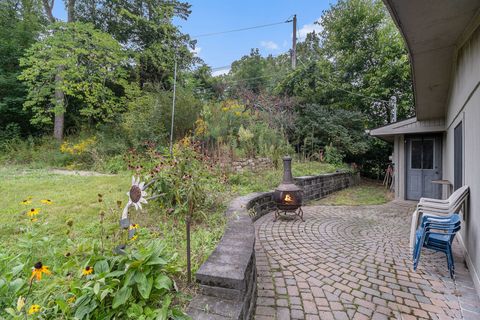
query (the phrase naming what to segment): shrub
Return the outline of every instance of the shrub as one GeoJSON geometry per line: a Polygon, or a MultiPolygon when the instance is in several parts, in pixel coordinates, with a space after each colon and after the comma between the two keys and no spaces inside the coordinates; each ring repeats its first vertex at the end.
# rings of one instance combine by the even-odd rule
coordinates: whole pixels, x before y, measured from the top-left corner
{"type": "Polygon", "coordinates": [[[325,147],[325,160],[326,162],[334,165],[338,165],[342,164],[344,156],[345,155],[338,150],[338,149],[331,145],[329,145],[325,147]]]}
{"type": "MultiPolygon", "coordinates": [[[[172,99],[172,93],[170,92],[149,88],[145,93],[129,104],[128,110],[123,116],[123,127],[126,131],[129,142],[136,147],[143,145],[148,141],[157,145],[165,145],[168,141],[170,133],[171,121],[172,99]]],[[[174,125],[174,138],[179,139],[187,135],[194,129],[194,125],[201,110],[201,105],[191,92],[178,88],[176,96],[176,101],[174,125]]]]}
{"type": "Polygon", "coordinates": [[[202,110],[201,117],[196,122],[195,138],[201,142],[207,149],[210,154],[216,154],[220,156],[229,156],[252,157],[259,156],[270,157],[274,162],[278,162],[278,154],[289,154],[292,150],[283,132],[271,127],[265,120],[260,111],[256,112],[248,111],[246,107],[235,100],[228,100],[221,103],[206,104],[202,110]]]}
{"type": "Polygon", "coordinates": [[[38,318],[45,319],[158,319],[188,319],[176,304],[172,302],[181,298],[170,275],[178,271],[175,262],[177,256],[168,253],[164,243],[159,240],[151,240],[127,247],[125,255],[100,255],[93,252],[87,262],[75,274],[71,274],[72,263],[66,263],[55,269],[55,274],[45,274],[41,280],[28,280],[31,262],[28,258],[21,263],[18,256],[14,258],[0,253],[0,268],[2,272],[0,278],[0,317],[8,315],[14,319],[23,319],[31,305],[38,305],[38,318]],[[17,264],[11,268],[9,264],[17,264]]]}

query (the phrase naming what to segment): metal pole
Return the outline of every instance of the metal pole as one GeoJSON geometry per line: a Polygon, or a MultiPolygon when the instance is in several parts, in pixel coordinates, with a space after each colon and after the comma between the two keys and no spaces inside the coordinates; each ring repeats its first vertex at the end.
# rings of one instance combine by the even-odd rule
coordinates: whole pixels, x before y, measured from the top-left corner
{"type": "Polygon", "coordinates": [[[293,29],[292,46],[291,61],[292,69],[295,69],[296,67],[296,54],[297,32],[296,27],[297,29],[297,20],[296,13],[293,17],[293,29]]]}
{"type": "Polygon", "coordinates": [[[191,211],[187,217],[186,222],[187,250],[187,280],[190,285],[191,282],[191,241],[190,236],[191,216],[191,211]]]}
{"type": "Polygon", "coordinates": [[[176,92],[176,88],[177,68],[177,60],[175,56],[174,71],[174,78],[173,89],[172,108],[171,126],[170,135],[170,145],[169,149],[170,153],[170,156],[173,157],[173,138],[174,122],[175,106],[176,92]]]}

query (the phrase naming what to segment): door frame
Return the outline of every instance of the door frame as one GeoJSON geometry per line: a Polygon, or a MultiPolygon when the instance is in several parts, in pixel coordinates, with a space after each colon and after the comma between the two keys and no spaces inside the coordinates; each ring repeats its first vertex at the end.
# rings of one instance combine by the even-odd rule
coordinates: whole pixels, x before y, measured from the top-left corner
{"type": "MultiPolygon", "coordinates": [[[[438,170],[440,173],[440,179],[444,178],[443,177],[443,141],[444,137],[443,134],[435,133],[426,133],[424,134],[409,134],[404,136],[404,146],[405,144],[404,153],[405,169],[404,175],[404,179],[405,183],[404,185],[405,199],[408,200],[408,191],[409,181],[408,177],[409,169],[409,159],[411,144],[409,145],[408,141],[412,139],[422,139],[429,138],[438,139],[439,142],[438,145],[440,149],[438,154],[440,155],[440,161],[435,157],[437,145],[434,141],[434,166],[439,162],[438,170]]],[[[440,199],[442,196],[442,190],[440,190],[440,199]]],[[[423,193],[423,186],[422,191],[423,193]]]]}

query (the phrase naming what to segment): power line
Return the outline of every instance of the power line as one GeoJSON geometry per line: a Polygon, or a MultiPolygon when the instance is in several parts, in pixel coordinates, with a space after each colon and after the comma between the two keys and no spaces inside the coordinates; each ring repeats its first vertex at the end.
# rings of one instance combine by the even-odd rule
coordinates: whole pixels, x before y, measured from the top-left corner
{"type": "MultiPolygon", "coordinates": [[[[354,95],[367,99],[377,102],[384,103],[389,103],[389,101],[384,100],[364,95],[344,89],[338,87],[337,85],[330,82],[324,79],[318,79],[325,84],[331,86],[335,87],[335,89],[354,95]]],[[[270,74],[272,75],[267,75],[255,77],[247,78],[243,79],[222,81],[222,83],[227,84],[235,84],[247,81],[254,80],[270,78],[273,78],[271,79],[267,80],[272,82],[279,79],[273,79],[278,75],[270,74]]],[[[298,59],[305,69],[306,68],[307,68],[304,62],[299,58],[298,59]]]]}
{"type": "Polygon", "coordinates": [[[244,31],[261,28],[264,28],[268,27],[282,24],[289,23],[292,21],[288,19],[287,20],[280,22],[273,23],[248,27],[230,30],[217,32],[208,33],[192,36],[193,39],[204,37],[214,36],[218,35],[231,33],[244,31]]]}

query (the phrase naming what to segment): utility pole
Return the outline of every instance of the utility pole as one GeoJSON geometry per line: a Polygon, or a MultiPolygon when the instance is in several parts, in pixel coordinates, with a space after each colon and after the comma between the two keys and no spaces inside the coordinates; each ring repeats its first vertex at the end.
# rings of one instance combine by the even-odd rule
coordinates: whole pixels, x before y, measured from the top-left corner
{"type": "Polygon", "coordinates": [[[170,144],[169,148],[170,156],[173,157],[173,138],[174,122],[175,106],[176,92],[176,88],[177,68],[177,57],[175,57],[174,70],[174,78],[173,89],[172,108],[171,126],[170,135],[170,144]]]}
{"type": "Polygon", "coordinates": [[[293,33],[292,42],[291,61],[292,69],[295,69],[296,67],[296,52],[297,34],[297,20],[296,13],[293,17],[293,33]]]}

